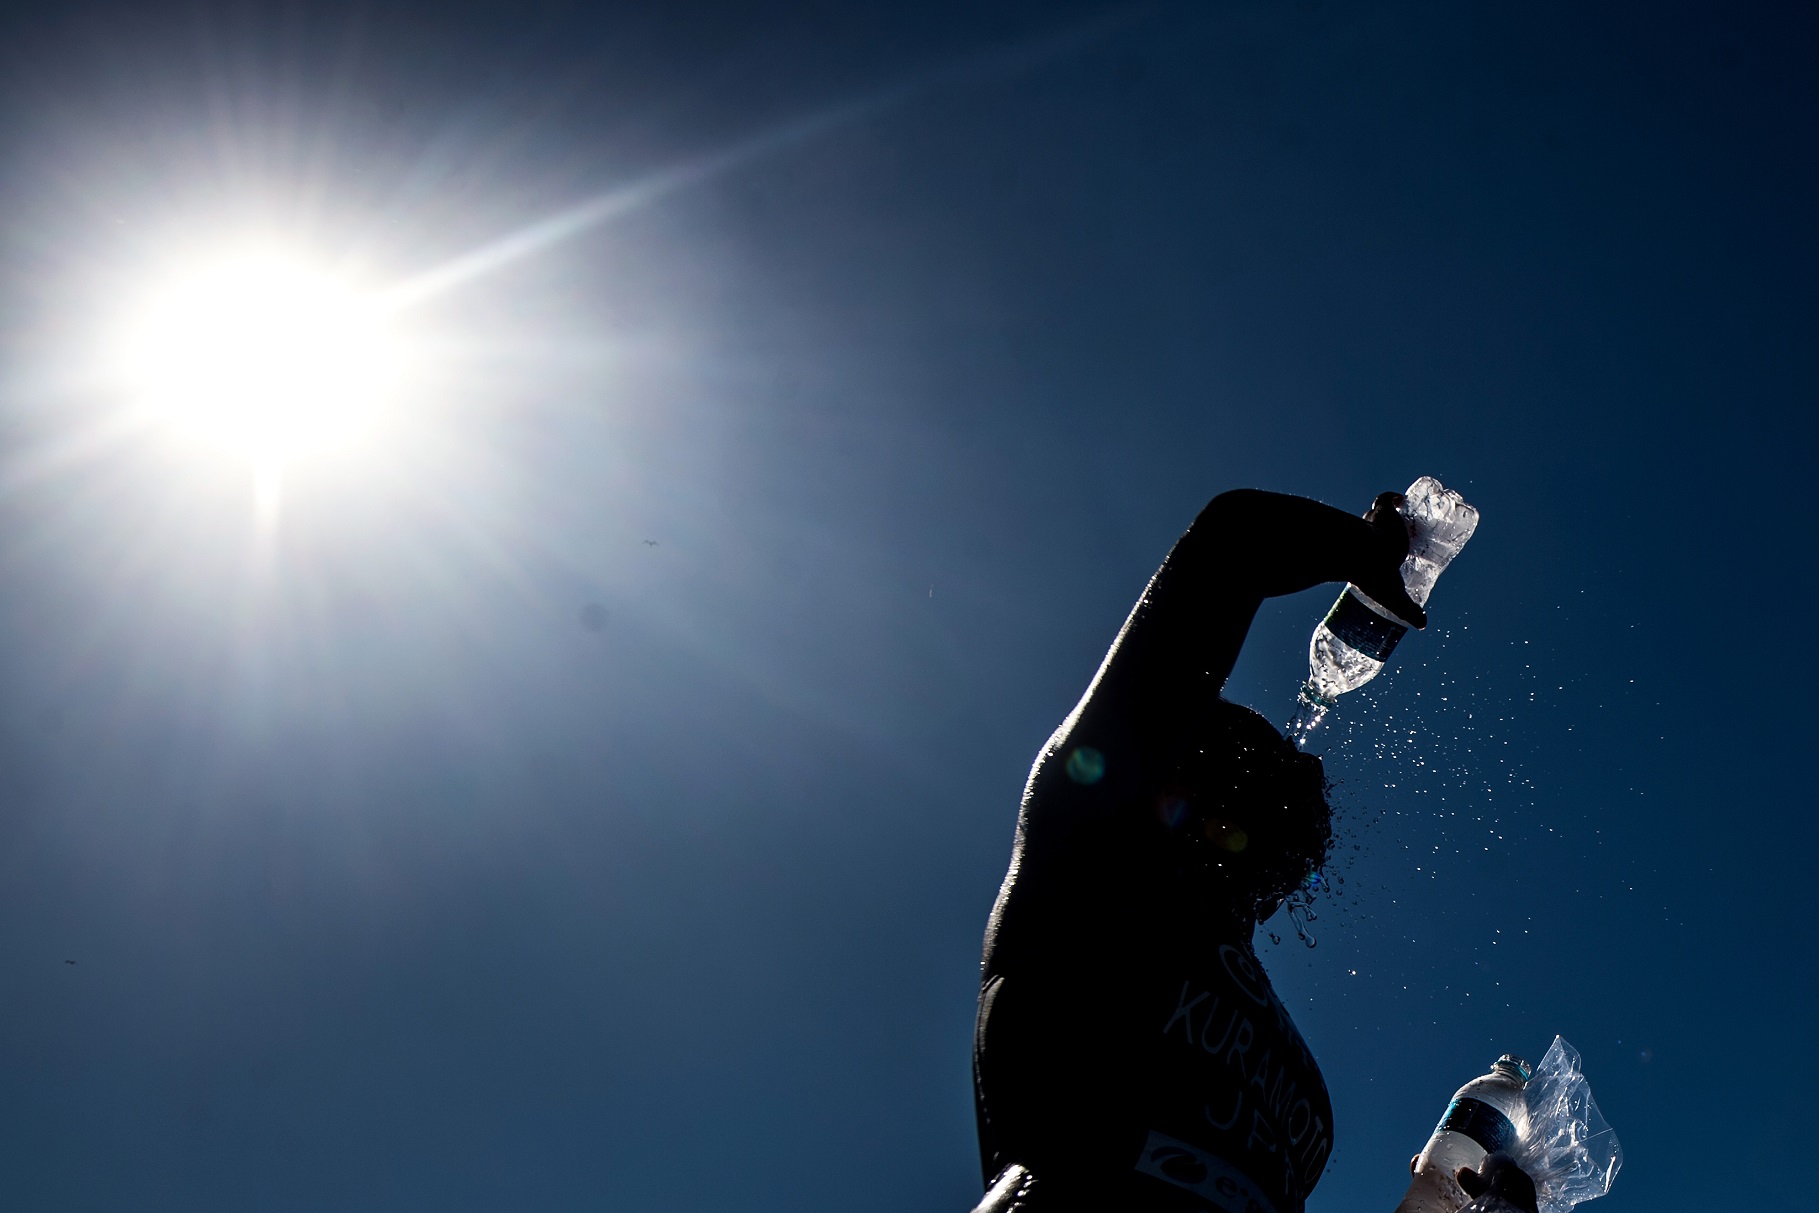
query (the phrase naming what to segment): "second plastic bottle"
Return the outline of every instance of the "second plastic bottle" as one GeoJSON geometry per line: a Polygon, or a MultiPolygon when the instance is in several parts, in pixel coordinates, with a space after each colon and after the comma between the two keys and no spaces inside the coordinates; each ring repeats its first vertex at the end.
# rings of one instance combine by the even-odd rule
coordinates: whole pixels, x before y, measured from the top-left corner
{"type": "Polygon", "coordinates": [[[1469,1199],[1454,1178],[1461,1167],[1479,1168],[1488,1154],[1497,1150],[1509,1151],[1524,1132],[1527,1118],[1525,1086],[1532,1072],[1528,1062],[1507,1053],[1494,1062],[1490,1072],[1466,1084],[1457,1091],[1423,1150],[1411,1161],[1412,1181],[1395,1213],[1456,1213],[1469,1199]]]}

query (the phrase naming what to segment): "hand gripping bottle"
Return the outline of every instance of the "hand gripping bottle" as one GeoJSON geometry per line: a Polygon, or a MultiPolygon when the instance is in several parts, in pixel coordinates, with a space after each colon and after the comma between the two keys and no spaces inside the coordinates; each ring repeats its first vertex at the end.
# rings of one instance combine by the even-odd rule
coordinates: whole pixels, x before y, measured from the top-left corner
{"type": "Polygon", "coordinates": [[[1532,1072],[1528,1062],[1507,1053],[1494,1062],[1490,1072],[1464,1085],[1455,1095],[1423,1150],[1410,1161],[1413,1179],[1395,1213],[1454,1213],[1471,1200],[1454,1177],[1462,1166],[1477,1170],[1490,1152],[1511,1150],[1524,1131],[1527,1115],[1524,1088],[1532,1072]]]}
{"type": "MultiPolygon", "coordinates": [[[[1364,685],[1379,673],[1407,628],[1393,612],[1379,604],[1354,585],[1348,585],[1310,638],[1310,673],[1298,696],[1297,710],[1287,729],[1289,740],[1302,747],[1340,695],[1364,685]]],[[[1424,607],[1438,576],[1469,540],[1479,521],[1478,511],[1432,477],[1422,477],[1410,486],[1398,511],[1410,526],[1410,547],[1400,571],[1408,595],[1424,607]]]]}

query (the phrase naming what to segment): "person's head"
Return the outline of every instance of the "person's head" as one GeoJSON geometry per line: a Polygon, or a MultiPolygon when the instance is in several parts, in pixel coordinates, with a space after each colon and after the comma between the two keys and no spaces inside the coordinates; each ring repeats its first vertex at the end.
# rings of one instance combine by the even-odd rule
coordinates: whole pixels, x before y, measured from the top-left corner
{"type": "Polygon", "coordinates": [[[1331,815],[1326,796],[1327,785],[1320,759],[1301,752],[1259,714],[1245,707],[1221,701],[1210,715],[1202,748],[1179,772],[1175,827],[1197,851],[1198,860],[1220,870],[1252,903],[1235,907],[1263,918],[1325,863],[1331,840],[1331,815]]]}

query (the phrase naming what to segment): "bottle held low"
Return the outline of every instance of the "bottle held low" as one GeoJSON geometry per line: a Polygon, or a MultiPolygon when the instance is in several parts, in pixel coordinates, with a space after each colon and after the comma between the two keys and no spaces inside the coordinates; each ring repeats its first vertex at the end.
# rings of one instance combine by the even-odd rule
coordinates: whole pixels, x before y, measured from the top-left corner
{"type": "Polygon", "coordinates": [[[1456,1213],[1516,1209],[1534,1213],[1572,1213],[1578,1204],[1607,1195],[1623,1162],[1623,1148],[1593,1098],[1577,1051],[1558,1035],[1535,1068],[1510,1054],[1499,1058],[1490,1073],[1466,1085],[1455,1095],[1424,1149],[1411,1161],[1412,1181],[1396,1213],[1456,1213]]]}
{"type": "Polygon", "coordinates": [[[1533,1070],[1526,1061],[1506,1053],[1493,1064],[1490,1072],[1466,1084],[1455,1094],[1423,1150],[1411,1161],[1412,1181],[1396,1213],[1456,1213],[1469,1199],[1455,1177],[1461,1168],[1478,1169],[1490,1153],[1512,1150],[1524,1134],[1527,1116],[1524,1088],[1533,1070]]]}

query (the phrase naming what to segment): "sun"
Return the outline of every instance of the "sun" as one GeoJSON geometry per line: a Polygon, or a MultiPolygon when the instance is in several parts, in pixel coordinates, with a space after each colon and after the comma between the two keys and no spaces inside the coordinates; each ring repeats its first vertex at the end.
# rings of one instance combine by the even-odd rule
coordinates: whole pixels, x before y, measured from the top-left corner
{"type": "Polygon", "coordinates": [[[348,446],[366,435],[398,377],[398,352],[385,308],[351,283],[278,249],[242,248],[188,265],[150,291],[125,328],[119,371],[135,403],[181,435],[246,459],[261,469],[279,468],[307,455],[348,446]]]}

